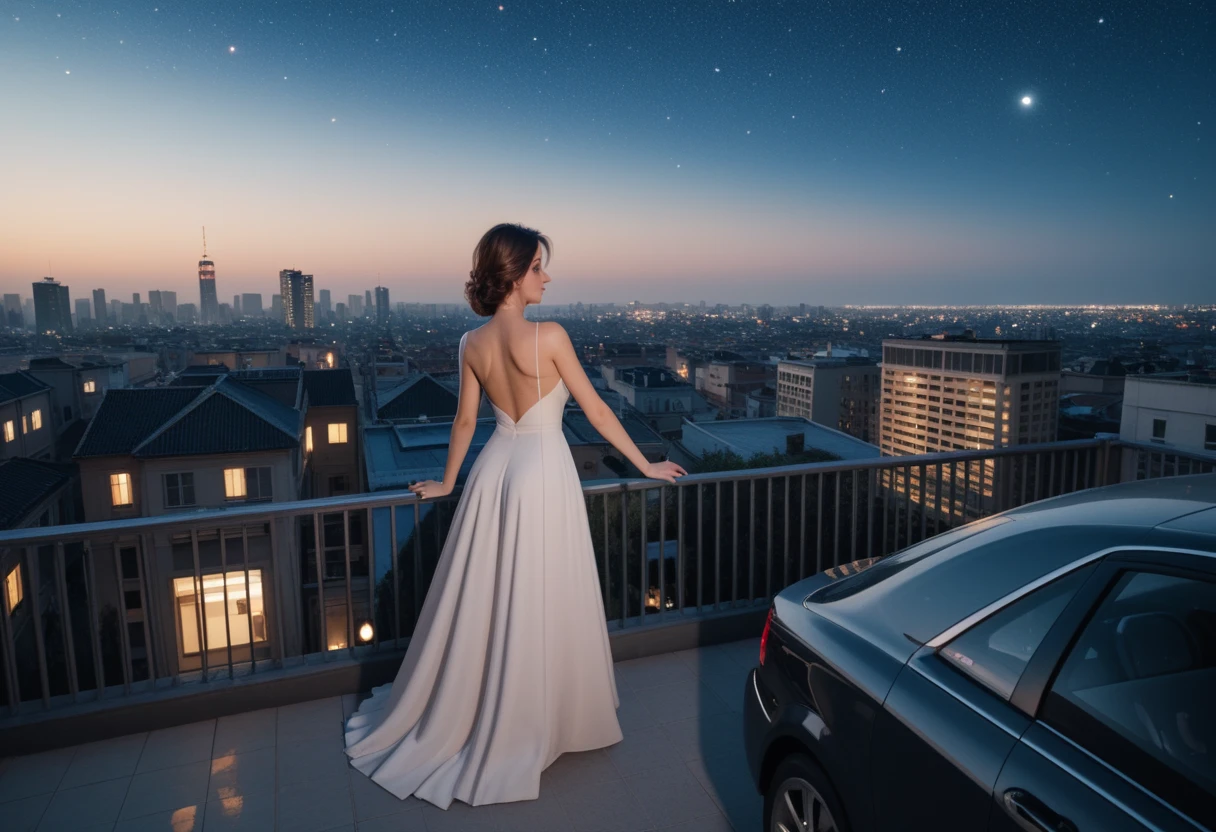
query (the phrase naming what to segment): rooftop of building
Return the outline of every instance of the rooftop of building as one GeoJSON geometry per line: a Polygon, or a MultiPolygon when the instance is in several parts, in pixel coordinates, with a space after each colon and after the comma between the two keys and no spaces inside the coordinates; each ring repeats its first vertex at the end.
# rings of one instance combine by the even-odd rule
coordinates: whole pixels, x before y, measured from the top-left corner
{"type": "Polygon", "coordinates": [[[949,334],[937,334],[883,339],[883,345],[902,344],[921,346],[955,345],[971,345],[983,347],[996,347],[1015,348],[1025,350],[1059,350],[1062,342],[1055,340],[1045,340],[998,338],[985,338],[967,335],[949,334]]]}
{"type": "Polygon", "coordinates": [[[640,388],[658,388],[663,387],[672,388],[689,386],[686,382],[673,376],[671,372],[663,367],[643,366],[617,367],[615,377],[618,382],[640,388]]]}
{"type": "Polygon", "coordinates": [[[358,406],[358,401],[354,386],[353,375],[348,368],[305,370],[303,376],[305,389],[308,395],[309,406],[358,406]]]}
{"type": "Polygon", "coordinates": [[[0,529],[7,529],[21,522],[31,510],[69,483],[75,474],[75,466],[19,457],[0,462],[0,529]]]}
{"type": "Polygon", "coordinates": [[[19,370],[9,373],[0,374],[0,404],[19,399],[49,390],[50,386],[33,376],[28,371],[19,370]]]}
{"type": "Polygon", "coordinates": [[[765,417],[761,418],[695,422],[684,420],[685,445],[690,431],[701,431],[717,443],[747,459],[755,455],[776,452],[785,453],[788,435],[800,433],[804,436],[804,448],[824,451],[844,460],[856,460],[880,457],[882,452],[878,447],[837,430],[799,417],[765,417]]]}

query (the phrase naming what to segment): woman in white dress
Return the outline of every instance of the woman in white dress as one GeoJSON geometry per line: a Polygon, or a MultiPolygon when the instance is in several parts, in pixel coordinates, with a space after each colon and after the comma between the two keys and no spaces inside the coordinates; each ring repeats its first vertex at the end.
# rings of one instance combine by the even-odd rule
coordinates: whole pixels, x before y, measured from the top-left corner
{"type": "Polygon", "coordinates": [[[443,481],[423,481],[409,488],[422,499],[450,494],[472,438],[483,390],[494,408],[498,425],[470,470],[408,650],[394,683],[376,688],[346,724],[346,750],[355,768],[401,799],[414,795],[445,809],[456,799],[475,805],[537,799],[541,772],[563,753],[603,748],[622,740],[616,712],[619,702],[590,530],[576,467],[561,429],[566,400],[572,395],[596,429],[646,476],[671,482],[686,472],[673,462],[648,462],[592,386],[564,329],[558,323],[531,323],[524,318],[526,305],[539,303],[550,279],[543,267],[551,248],[548,239],[532,229],[503,223],[486,232],[476,248],[466,295],[474,311],[492,319],[462,337],[459,350],[460,390],[443,481]]]}

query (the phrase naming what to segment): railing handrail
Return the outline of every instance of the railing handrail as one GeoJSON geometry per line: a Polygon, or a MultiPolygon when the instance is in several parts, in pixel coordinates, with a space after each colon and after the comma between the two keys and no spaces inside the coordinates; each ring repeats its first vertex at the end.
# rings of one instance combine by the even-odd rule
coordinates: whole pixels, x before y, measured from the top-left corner
{"type": "MultiPolygon", "coordinates": [[[[369,509],[454,500],[459,493],[424,501],[406,489],[278,502],[263,502],[158,515],[54,526],[34,527],[0,531],[0,548],[27,546],[100,535],[111,537],[154,531],[162,532],[185,531],[209,523],[224,527],[276,519],[355,509],[369,509]]],[[[862,471],[937,465],[1056,451],[1096,449],[1105,446],[1121,446],[1158,453],[1216,461],[1216,454],[1172,448],[1167,445],[1117,439],[1093,438],[929,454],[875,457],[867,459],[839,460],[686,475],[678,480],[679,485],[703,485],[845,471],[862,471]]],[[[618,480],[589,482],[582,487],[585,496],[653,489],[658,481],[646,477],[618,480]]]]}

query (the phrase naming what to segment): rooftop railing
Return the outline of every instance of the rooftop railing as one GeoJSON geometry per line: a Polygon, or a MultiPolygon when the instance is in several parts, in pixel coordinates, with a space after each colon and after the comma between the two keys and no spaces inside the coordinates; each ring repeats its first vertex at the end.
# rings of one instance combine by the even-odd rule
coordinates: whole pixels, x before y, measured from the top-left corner
{"type": "MultiPolygon", "coordinates": [[[[264,671],[363,659],[404,648],[416,624],[450,526],[459,494],[423,502],[407,491],[244,506],[107,522],[0,532],[0,574],[3,578],[0,630],[0,727],[86,703],[117,704],[135,695],[229,679],[252,683],[264,671]]],[[[1164,446],[1095,439],[1030,446],[688,475],[673,485],[646,479],[586,484],[583,489],[609,628],[616,632],[762,608],[780,588],[832,565],[899,550],[931,535],[1012,507],[1081,489],[1125,481],[1214,471],[1216,455],[1182,452],[1164,446]]]]}

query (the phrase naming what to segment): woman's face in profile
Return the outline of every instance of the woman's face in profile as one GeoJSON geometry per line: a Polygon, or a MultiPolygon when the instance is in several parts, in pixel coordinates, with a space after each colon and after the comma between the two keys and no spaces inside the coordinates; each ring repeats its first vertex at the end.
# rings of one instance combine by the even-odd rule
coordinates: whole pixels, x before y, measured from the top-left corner
{"type": "Polygon", "coordinates": [[[538,244],[536,252],[528,270],[518,283],[517,290],[525,304],[539,304],[542,300],[545,285],[552,279],[545,271],[543,257],[544,251],[542,246],[538,244]]]}

